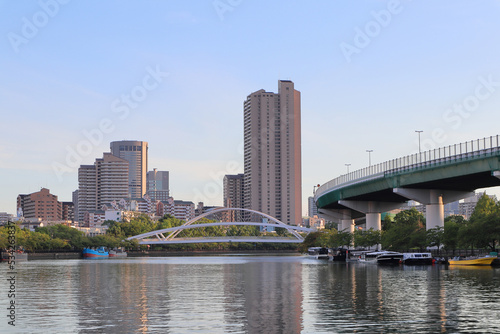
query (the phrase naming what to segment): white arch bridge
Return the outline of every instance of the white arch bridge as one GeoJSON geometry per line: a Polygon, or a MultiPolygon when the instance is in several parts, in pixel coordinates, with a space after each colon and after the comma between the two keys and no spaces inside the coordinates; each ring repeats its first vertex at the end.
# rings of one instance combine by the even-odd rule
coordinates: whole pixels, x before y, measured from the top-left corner
{"type": "Polygon", "coordinates": [[[141,234],[127,238],[127,240],[138,240],[140,244],[172,244],[195,243],[244,242],[248,242],[253,243],[257,242],[276,243],[300,243],[304,241],[304,237],[298,232],[304,232],[308,234],[313,229],[289,225],[282,222],[271,216],[255,210],[236,208],[230,208],[220,207],[205,213],[192,219],[180,226],[158,230],[141,234]],[[224,236],[180,237],[179,235],[183,231],[191,229],[199,229],[202,231],[208,227],[216,227],[218,226],[256,226],[278,228],[282,228],[286,230],[286,236],[277,236],[273,233],[257,236],[240,236],[236,235],[224,236]],[[199,221],[210,216],[214,216],[213,222],[205,223],[199,221]],[[260,221],[256,221],[256,217],[261,217],[260,221]],[[223,221],[226,220],[235,220],[239,221],[223,221]]]}

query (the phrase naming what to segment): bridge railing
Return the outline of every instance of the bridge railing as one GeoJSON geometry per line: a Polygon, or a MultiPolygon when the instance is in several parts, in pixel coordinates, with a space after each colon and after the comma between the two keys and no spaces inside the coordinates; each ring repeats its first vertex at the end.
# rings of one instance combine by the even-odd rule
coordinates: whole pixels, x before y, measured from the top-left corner
{"type": "Polygon", "coordinates": [[[360,169],[340,176],[320,186],[315,193],[315,197],[321,196],[326,192],[341,185],[355,183],[378,178],[383,176],[389,174],[442,163],[445,162],[459,161],[463,159],[468,159],[497,153],[500,149],[500,144],[499,135],[484,138],[447,146],[402,157],[360,169]]]}

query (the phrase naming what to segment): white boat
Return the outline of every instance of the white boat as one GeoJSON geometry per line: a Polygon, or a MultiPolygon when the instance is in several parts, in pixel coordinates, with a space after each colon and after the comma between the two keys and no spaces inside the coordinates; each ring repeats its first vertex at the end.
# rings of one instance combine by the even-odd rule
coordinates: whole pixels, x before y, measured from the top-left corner
{"type": "Polygon", "coordinates": [[[378,251],[374,252],[363,252],[360,257],[359,262],[379,264],[399,264],[403,258],[403,254],[398,252],[388,251],[378,251]]]}
{"type": "Polygon", "coordinates": [[[433,259],[431,253],[403,253],[403,258],[402,262],[403,264],[412,265],[412,264],[417,265],[429,265],[433,263],[433,259]]]}
{"type": "Polygon", "coordinates": [[[324,259],[328,260],[329,258],[329,253],[327,248],[321,247],[311,247],[309,248],[308,249],[308,255],[313,257],[317,259],[324,259]]]}

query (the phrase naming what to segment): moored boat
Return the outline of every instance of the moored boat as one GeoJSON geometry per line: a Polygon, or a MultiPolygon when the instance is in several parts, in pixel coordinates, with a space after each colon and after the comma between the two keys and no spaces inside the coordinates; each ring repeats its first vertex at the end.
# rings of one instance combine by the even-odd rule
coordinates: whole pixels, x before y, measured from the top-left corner
{"type": "Polygon", "coordinates": [[[403,254],[398,252],[388,251],[384,251],[380,253],[382,254],[377,255],[376,259],[378,264],[400,264],[403,258],[403,254]]]}
{"type": "Polygon", "coordinates": [[[119,247],[111,250],[109,250],[109,257],[127,257],[127,253],[124,249],[123,247],[119,247]]]}
{"type": "Polygon", "coordinates": [[[433,264],[433,259],[431,253],[403,253],[403,256],[402,263],[408,265],[429,265],[433,264]]]}
{"type": "Polygon", "coordinates": [[[84,258],[107,258],[109,257],[109,253],[106,247],[99,247],[97,248],[84,248],[83,252],[82,253],[84,258]]]}
{"type": "Polygon", "coordinates": [[[312,247],[308,248],[308,255],[313,257],[317,259],[329,259],[328,249],[323,247],[312,247]]]}
{"type": "Polygon", "coordinates": [[[0,261],[12,263],[14,260],[14,262],[27,261],[28,259],[28,254],[23,251],[24,250],[19,250],[15,251],[3,251],[1,252],[0,261]]]}
{"type": "Polygon", "coordinates": [[[498,257],[496,256],[492,256],[486,255],[488,256],[476,257],[470,257],[466,258],[456,257],[448,261],[450,265],[466,265],[487,266],[491,266],[492,262],[498,257]]]}
{"type": "Polygon", "coordinates": [[[343,248],[339,248],[335,249],[330,249],[330,257],[332,261],[341,262],[346,262],[347,254],[348,254],[348,250],[343,248]]]}
{"type": "Polygon", "coordinates": [[[398,264],[402,261],[403,257],[402,253],[390,251],[377,251],[375,252],[366,252],[362,253],[359,262],[369,263],[386,264],[398,264]]]}

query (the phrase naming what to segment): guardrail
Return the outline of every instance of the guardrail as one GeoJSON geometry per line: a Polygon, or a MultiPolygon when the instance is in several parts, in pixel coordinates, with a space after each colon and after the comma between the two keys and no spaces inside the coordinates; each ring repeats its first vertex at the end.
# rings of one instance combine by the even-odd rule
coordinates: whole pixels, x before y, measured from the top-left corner
{"type": "Polygon", "coordinates": [[[500,151],[500,146],[499,135],[498,135],[447,146],[402,157],[374,165],[342,175],[320,186],[316,191],[315,198],[322,195],[333,188],[342,185],[360,182],[394,173],[421,167],[426,167],[445,162],[459,161],[465,159],[487,155],[491,155],[500,151]]]}

